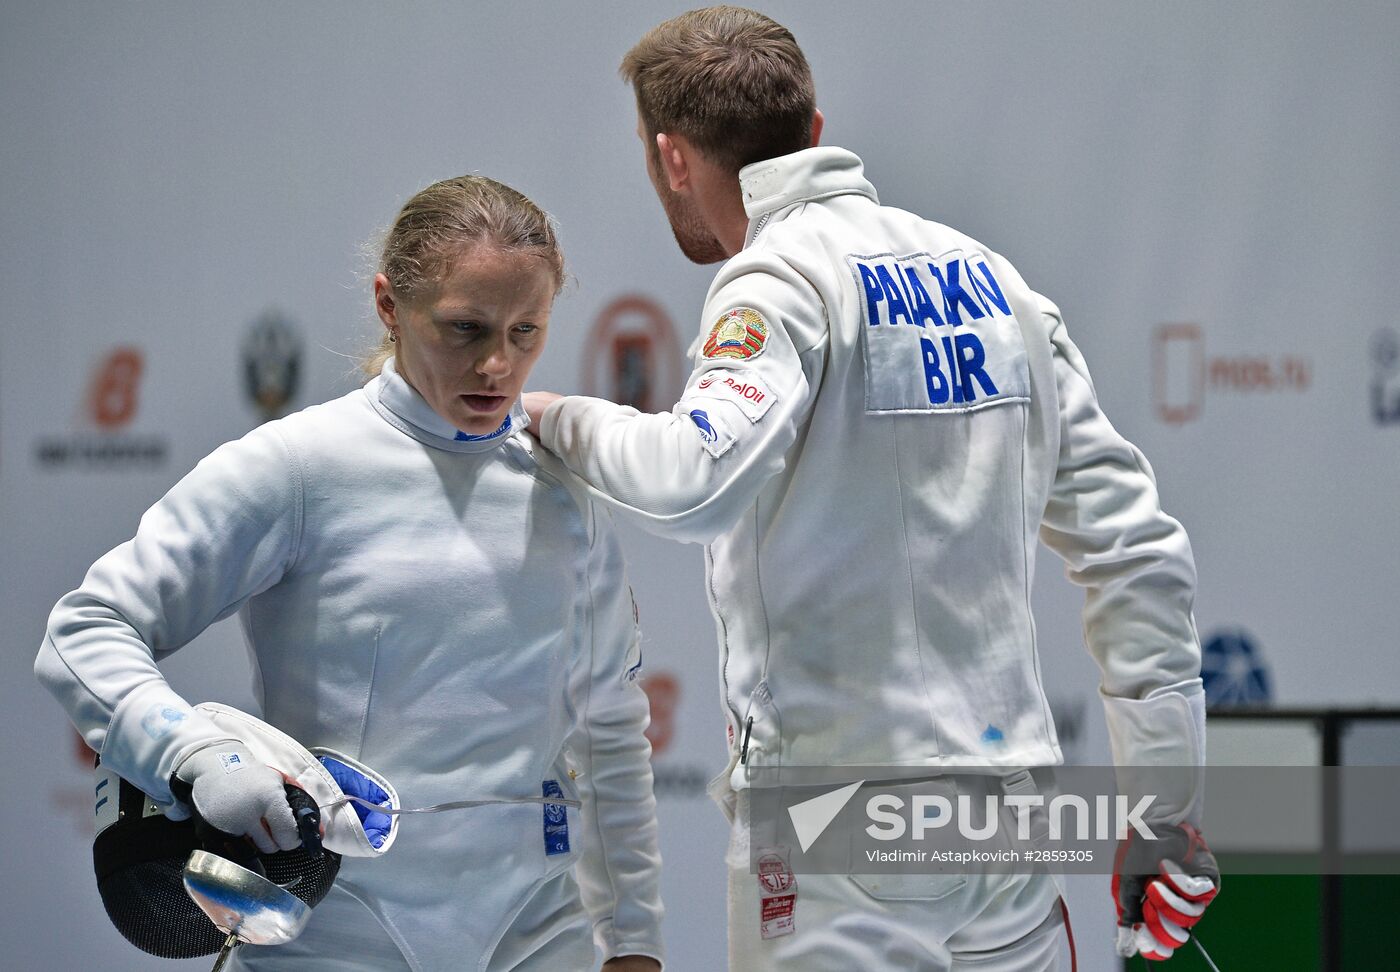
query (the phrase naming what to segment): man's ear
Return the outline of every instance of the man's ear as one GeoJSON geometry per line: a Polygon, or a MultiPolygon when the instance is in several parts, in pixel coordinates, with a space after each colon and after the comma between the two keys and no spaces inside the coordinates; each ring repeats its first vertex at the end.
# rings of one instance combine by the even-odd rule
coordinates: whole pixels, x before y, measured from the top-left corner
{"type": "Polygon", "coordinates": [[[810,147],[815,147],[819,144],[820,138],[824,123],[824,117],[822,113],[819,109],[814,109],[814,115],[812,125],[811,134],[810,147]]]}
{"type": "Polygon", "coordinates": [[[669,188],[674,192],[679,191],[688,185],[690,180],[690,171],[687,155],[689,147],[681,136],[673,137],[665,133],[658,133],[655,137],[663,172],[666,177],[669,188]]]}

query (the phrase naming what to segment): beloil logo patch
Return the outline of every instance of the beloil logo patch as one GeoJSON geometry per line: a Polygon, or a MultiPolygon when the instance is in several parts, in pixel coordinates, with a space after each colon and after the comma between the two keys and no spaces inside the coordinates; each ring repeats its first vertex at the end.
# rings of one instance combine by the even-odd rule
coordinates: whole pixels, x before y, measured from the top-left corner
{"type": "Polygon", "coordinates": [[[757,423],[777,399],[767,384],[757,373],[724,369],[715,369],[705,373],[696,384],[693,397],[711,398],[733,402],[742,410],[751,423],[757,423]]]}

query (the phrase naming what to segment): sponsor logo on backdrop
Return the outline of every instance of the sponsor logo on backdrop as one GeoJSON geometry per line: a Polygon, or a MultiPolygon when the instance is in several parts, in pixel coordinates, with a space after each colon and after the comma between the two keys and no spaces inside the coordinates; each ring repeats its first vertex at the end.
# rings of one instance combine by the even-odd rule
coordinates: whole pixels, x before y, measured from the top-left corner
{"type": "Polygon", "coordinates": [[[76,469],[102,471],[159,468],[165,464],[169,450],[168,439],[162,435],[133,433],[129,430],[139,411],[141,383],[145,372],[144,356],[137,347],[119,346],[108,351],[94,368],[83,399],[83,420],[91,429],[37,439],[34,458],[40,467],[50,469],[76,469]]]}
{"type": "Polygon", "coordinates": [[[663,669],[645,673],[641,680],[642,687],[648,697],[651,718],[646,735],[652,747],[654,790],[658,799],[702,797],[706,795],[706,784],[711,775],[702,765],[689,761],[676,759],[671,751],[677,735],[677,716],[682,695],[682,684],[674,673],[663,669]]]}
{"type": "Polygon", "coordinates": [[[1263,705],[1273,701],[1272,680],[1268,666],[1253,637],[1241,629],[1227,629],[1216,632],[1203,642],[1201,674],[1208,708],[1225,708],[1233,706],[1263,705]]]}
{"type": "Polygon", "coordinates": [[[655,412],[670,408],[681,390],[684,379],[684,361],[669,317],[659,303],[643,295],[629,294],[617,298],[604,307],[593,324],[585,341],[582,382],[584,394],[632,406],[643,412],[655,412]]]}
{"type": "Polygon", "coordinates": [[[1370,348],[1373,366],[1371,389],[1371,403],[1373,419],[1379,425],[1400,424],[1400,335],[1393,328],[1382,328],[1373,335],[1370,348]]]}
{"type": "Polygon", "coordinates": [[[265,422],[285,415],[300,388],[303,351],[303,342],[299,331],[291,321],[276,311],[268,311],[251,325],[245,337],[242,349],[242,361],[245,392],[265,422]]]}
{"type": "Polygon", "coordinates": [[[1272,352],[1216,355],[1207,354],[1203,327],[1196,323],[1165,323],[1157,325],[1153,338],[1153,386],[1157,417],[1166,424],[1183,424],[1200,418],[1207,398],[1222,395],[1304,393],[1311,385],[1311,361],[1299,355],[1272,352]]]}

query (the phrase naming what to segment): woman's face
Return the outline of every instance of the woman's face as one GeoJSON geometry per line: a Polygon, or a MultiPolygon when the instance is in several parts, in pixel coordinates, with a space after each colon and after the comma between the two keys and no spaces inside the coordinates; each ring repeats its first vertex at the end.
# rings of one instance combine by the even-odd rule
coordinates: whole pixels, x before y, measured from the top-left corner
{"type": "Polygon", "coordinates": [[[500,429],[545,345],[546,330],[555,292],[555,278],[546,260],[527,252],[504,250],[488,244],[475,244],[449,256],[442,277],[407,303],[395,298],[383,273],[375,278],[376,309],[385,325],[396,337],[396,366],[399,373],[441,417],[469,435],[488,435],[500,429]]]}

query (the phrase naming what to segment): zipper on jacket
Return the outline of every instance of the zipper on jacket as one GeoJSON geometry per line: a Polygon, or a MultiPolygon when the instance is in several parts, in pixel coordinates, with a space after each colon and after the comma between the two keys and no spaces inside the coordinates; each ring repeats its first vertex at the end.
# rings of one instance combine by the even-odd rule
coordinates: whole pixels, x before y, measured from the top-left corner
{"type": "Polygon", "coordinates": [[[755,224],[753,232],[746,244],[746,247],[753,244],[759,234],[769,220],[772,214],[771,212],[765,212],[758,220],[755,224]]]}

